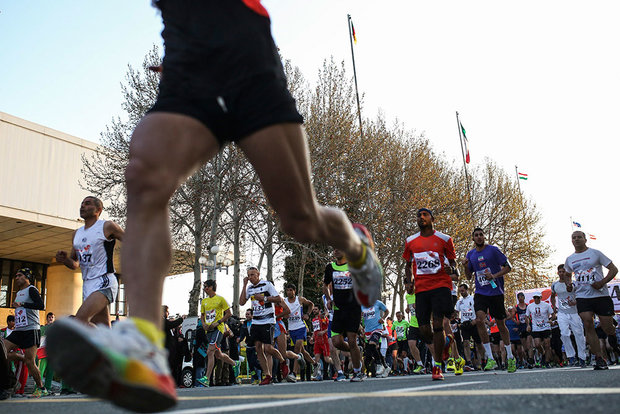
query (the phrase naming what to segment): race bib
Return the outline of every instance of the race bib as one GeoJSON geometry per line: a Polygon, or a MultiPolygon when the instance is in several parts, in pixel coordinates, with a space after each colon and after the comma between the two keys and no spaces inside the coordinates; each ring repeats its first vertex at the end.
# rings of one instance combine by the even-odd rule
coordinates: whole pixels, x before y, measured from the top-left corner
{"type": "Polygon", "coordinates": [[[414,257],[416,265],[416,275],[428,275],[437,274],[441,269],[441,263],[439,253],[431,251],[425,251],[427,252],[414,253],[414,257]]]}
{"type": "Polygon", "coordinates": [[[547,324],[546,321],[542,320],[540,320],[536,322],[536,326],[540,328],[544,328],[547,324]]]}
{"type": "Polygon", "coordinates": [[[26,309],[22,307],[17,307],[15,313],[15,327],[18,328],[26,327],[28,324],[28,319],[26,309]]]}
{"type": "Polygon", "coordinates": [[[576,270],[575,273],[575,280],[576,284],[581,285],[590,284],[594,282],[595,282],[595,277],[596,275],[595,268],[588,268],[590,269],[580,270],[576,270]]]}
{"type": "Polygon", "coordinates": [[[373,308],[367,311],[364,311],[364,319],[366,320],[370,319],[374,319],[375,315],[375,309],[373,308]]]}
{"type": "Polygon", "coordinates": [[[334,272],[333,277],[333,288],[339,290],[352,289],[353,284],[349,272],[340,272],[338,273],[334,272]]]}
{"type": "Polygon", "coordinates": [[[464,319],[470,320],[474,318],[474,314],[473,310],[469,309],[467,311],[463,311],[461,312],[463,320],[464,319]]]}
{"type": "Polygon", "coordinates": [[[486,279],[486,275],[491,274],[491,272],[489,268],[484,268],[483,270],[477,271],[476,272],[476,277],[479,285],[481,286],[485,286],[490,284],[490,281],[486,279]]]}
{"type": "Polygon", "coordinates": [[[396,331],[397,337],[398,339],[402,339],[405,335],[405,327],[403,326],[398,326],[397,328],[396,326],[396,331]]]}
{"type": "Polygon", "coordinates": [[[256,315],[256,313],[260,314],[265,310],[264,301],[261,305],[261,303],[257,301],[253,301],[252,305],[253,311],[256,315]]]}
{"type": "Polygon", "coordinates": [[[320,321],[315,319],[315,320],[312,321],[313,326],[313,330],[314,332],[319,331],[321,330],[320,321]]]}
{"type": "Polygon", "coordinates": [[[301,320],[301,318],[299,313],[298,311],[293,315],[288,318],[289,322],[300,322],[301,320]]]}
{"type": "Polygon", "coordinates": [[[416,309],[414,304],[409,304],[408,306],[410,311],[410,315],[411,317],[415,317],[416,315],[416,309]]]}
{"type": "Polygon", "coordinates": [[[205,312],[205,322],[208,324],[210,324],[214,322],[216,317],[216,310],[210,310],[205,312]]]}

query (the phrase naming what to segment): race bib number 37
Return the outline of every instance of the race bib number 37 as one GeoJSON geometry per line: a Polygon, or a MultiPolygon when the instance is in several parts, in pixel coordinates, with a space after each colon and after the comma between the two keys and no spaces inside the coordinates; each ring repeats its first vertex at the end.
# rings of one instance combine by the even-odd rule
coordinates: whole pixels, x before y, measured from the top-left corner
{"type": "Polygon", "coordinates": [[[414,257],[416,265],[416,274],[421,275],[426,275],[437,274],[441,269],[441,263],[439,253],[431,251],[426,251],[428,252],[414,253],[414,257]]]}

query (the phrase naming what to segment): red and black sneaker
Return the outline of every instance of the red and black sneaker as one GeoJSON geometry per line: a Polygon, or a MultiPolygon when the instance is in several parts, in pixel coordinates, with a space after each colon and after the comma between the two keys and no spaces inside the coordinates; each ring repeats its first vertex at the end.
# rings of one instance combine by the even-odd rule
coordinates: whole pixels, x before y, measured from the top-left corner
{"type": "Polygon", "coordinates": [[[442,371],[440,366],[434,365],[432,368],[432,379],[433,381],[438,380],[444,380],[444,375],[443,377],[442,371]]]}
{"type": "Polygon", "coordinates": [[[444,361],[448,359],[450,355],[450,350],[451,342],[455,340],[454,339],[453,335],[449,334],[450,335],[446,335],[445,345],[443,350],[442,357],[444,361]]]}
{"type": "Polygon", "coordinates": [[[272,377],[268,375],[266,376],[265,376],[263,380],[259,383],[259,386],[268,385],[272,384],[272,377]]]}

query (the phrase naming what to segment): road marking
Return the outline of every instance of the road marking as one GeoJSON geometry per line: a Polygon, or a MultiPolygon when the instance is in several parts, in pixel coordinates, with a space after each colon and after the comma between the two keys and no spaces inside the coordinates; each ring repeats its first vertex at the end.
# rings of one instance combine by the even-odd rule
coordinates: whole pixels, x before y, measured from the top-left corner
{"type": "MultiPolygon", "coordinates": [[[[475,381],[471,382],[466,382],[434,385],[401,389],[363,393],[321,394],[313,394],[310,399],[308,394],[303,394],[303,398],[296,398],[283,401],[276,401],[260,403],[250,403],[221,406],[205,408],[170,411],[171,414],[204,414],[257,409],[272,408],[293,405],[313,404],[337,400],[356,398],[363,398],[387,396],[394,396],[398,392],[408,392],[428,390],[477,384],[482,383],[487,381],[475,381]]],[[[213,398],[195,397],[184,397],[183,400],[191,399],[192,400],[211,399],[213,398]]],[[[262,395],[266,398],[283,398],[279,396],[268,395],[262,395]]],[[[290,394],[285,396],[284,398],[290,398],[290,394]]]]}

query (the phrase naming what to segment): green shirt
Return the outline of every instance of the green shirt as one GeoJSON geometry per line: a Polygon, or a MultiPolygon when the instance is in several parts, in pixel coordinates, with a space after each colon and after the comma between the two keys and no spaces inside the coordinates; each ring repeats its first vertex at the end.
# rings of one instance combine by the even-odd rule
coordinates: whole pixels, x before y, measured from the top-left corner
{"type": "Polygon", "coordinates": [[[399,341],[406,340],[407,336],[407,330],[410,325],[409,324],[404,318],[403,320],[399,322],[398,320],[394,321],[392,325],[392,329],[396,334],[396,339],[399,341]]]}
{"type": "Polygon", "coordinates": [[[409,310],[410,320],[409,322],[410,326],[418,328],[419,326],[418,321],[416,316],[416,312],[415,308],[416,298],[415,294],[408,294],[408,292],[405,296],[409,310]]]}

